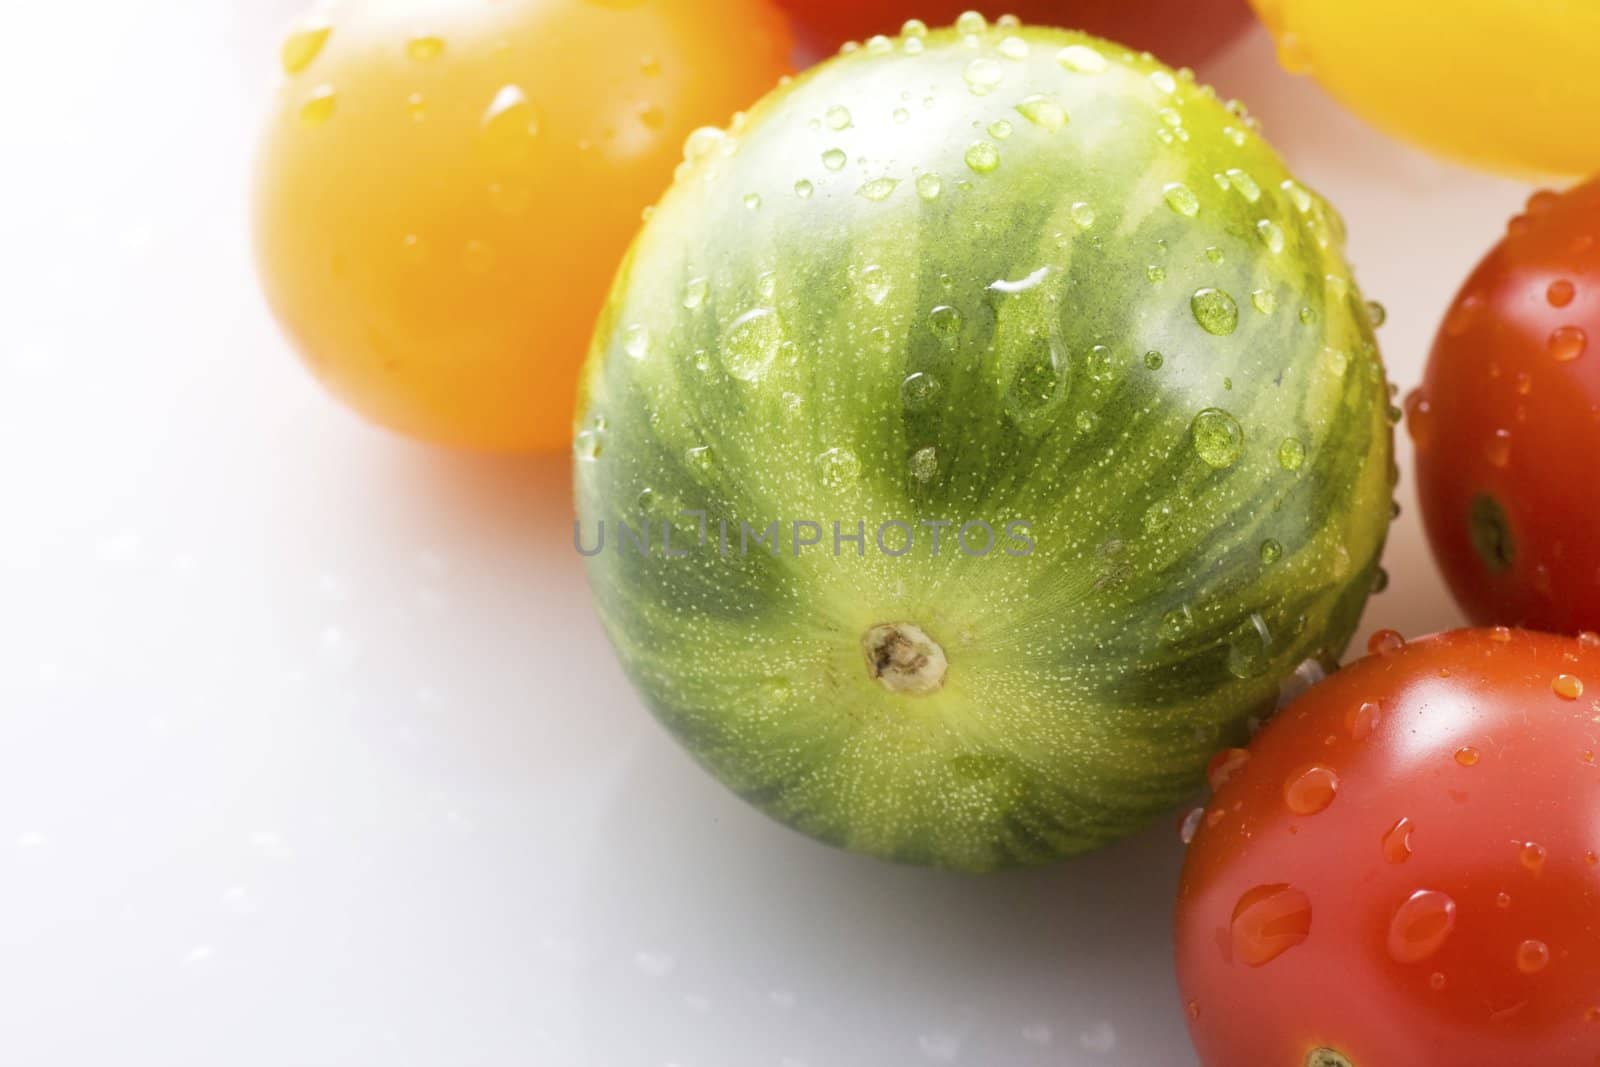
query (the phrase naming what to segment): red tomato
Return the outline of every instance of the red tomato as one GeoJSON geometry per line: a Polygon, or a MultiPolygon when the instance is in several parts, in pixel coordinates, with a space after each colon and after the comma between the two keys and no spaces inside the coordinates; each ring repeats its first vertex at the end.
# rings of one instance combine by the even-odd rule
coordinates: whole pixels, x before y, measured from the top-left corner
{"type": "Polygon", "coordinates": [[[1268,724],[1209,803],[1187,855],[1177,906],[1177,975],[1196,1045],[1207,1067],[1478,1067],[1592,1065],[1600,1061],[1600,864],[1600,637],[1569,638],[1498,629],[1460,631],[1422,639],[1361,660],[1309,691],[1268,724]]]}
{"type": "Polygon", "coordinates": [[[1600,628],[1600,515],[1588,481],[1600,451],[1600,187],[1597,181],[1561,195],[1540,192],[1468,279],[1440,329],[1420,389],[1408,398],[1409,428],[1416,447],[1417,481],[1424,520],[1437,559],[1458,601],[1475,622],[1513,624],[1560,632],[1600,628]]]}
{"type": "MultiPolygon", "coordinates": [[[[1232,40],[1251,19],[1245,0],[1005,0],[989,10],[995,16],[1010,12],[1028,23],[1080,29],[1152,52],[1171,65],[1195,65],[1232,40]]],[[[896,35],[905,21],[917,17],[932,27],[953,23],[961,13],[980,5],[971,0],[779,0],[779,4],[823,47],[834,48],[848,40],[862,40],[874,34],[896,35]]]]}

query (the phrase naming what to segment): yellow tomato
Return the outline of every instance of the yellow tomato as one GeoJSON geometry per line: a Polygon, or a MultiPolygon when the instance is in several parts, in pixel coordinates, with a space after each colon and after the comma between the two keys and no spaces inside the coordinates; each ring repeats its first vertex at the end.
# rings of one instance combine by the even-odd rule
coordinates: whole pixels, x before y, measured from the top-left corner
{"type": "Polygon", "coordinates": [[[765,0],[346,0],[298,25],[281,48],[285,78],[267,123],[259,157],[255,204],[258,267],[269,302],[311,368],[332,391],[373,421],[414,436],[452,445],[505,451],[560,450],[570,440],[576,378],[605,292],[643,211],[668,184],[687,135],[700,125],[721,123],[769,89],[786,69],[789,43],[784,23],[765,0]]]}
{"type": "Polygon", "coordinates": [[[1386,130],[1463,162],[1512,173],[1576,175],[1600,170],[1600,0],[1252,0],[1265,23],[1274,31],[1285,67],[1296,72],[1313,74],[1336,98],[1386,130]]]}

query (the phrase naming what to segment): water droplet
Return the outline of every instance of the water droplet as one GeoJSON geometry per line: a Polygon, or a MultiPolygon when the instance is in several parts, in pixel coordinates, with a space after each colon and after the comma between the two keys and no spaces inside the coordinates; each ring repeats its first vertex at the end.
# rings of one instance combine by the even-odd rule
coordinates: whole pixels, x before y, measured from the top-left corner
{"type": "Polygon", "coordinates": [[[1501,910],[1506,910],[1510,908],[1512,901],[1510,894],[1504,891],[1500,891],[1496,894],[1495,903],[1496,907],[1501,910]]]}
{"type": "Polygon", "coordinates": [[[1148,369],[1153,371],[1161,369],[1164,364],[1164,358],[1162,353],[1156,350],[1152,350],[1145,353],[1143,360],[1144,364],[1148,369]]]}
{"type": "Polygon", "coordinates": [[[1481,296],[1474,293],[1466,295],[1452,307],[1446,318],[1444,329],[1449,336],[1458,337],[1466,333],[1476,321],[1483,302],[1481,296]]]}
{"type": "Polygon", "coordinates": [[[963,317],[960,311],[952,306],[942,305],[934,308],[929,316],[929,326],[934,333],[944,339],[952,338],[960,332],[963,324],[963,317]]]}
{"type": "Polygon", "coordinates": [[[446,45],[445,41],[438,36],[424,36],[413,37],[407,44],[407,56],[414,61],[423,62],[430,61],[439,57],[444,52],[446,45]]]}
{"type": "Polygon", "coordinates": [[[1393,865],[1405,862],[1412,854],[1411,838],[1414,827],[1410,819],[1402,817],[1393,824],[1382,837],[1382,850],[1385,860],[1393,865]]]}
{"type": "Polygon", "coordinates": [[[1383,304],[1377,301],[1368,301],[1365,306],[1369,323],[1373,329],[1380,329],[1387,321],[1387,310],[1383,304]]]}
{"type": "Polygon", "coordinates": [[[1318,765],[1313,765],[1303,769],[1288,779],[1283,788],[1285,803],[1293,813],[1305,816],[1314,815],[1326,809],[1334,800],[1340,785],[1339,777],[1332,769],[1318,765]]]}
{"type": "Polygon", "coordinates": [[[664,127],[666,120],[666,114],[663,108],[657,104],[652,103],[641,106],[637,113],[642,124],[652,130],[659,130],[664,127]]]}
{"type": "Polygon", "coordinates": [[[763,202],[761,196],[756,193],[752,192],[747,194],[743,198],[743,203],[746,208],[751,211],[759,211],[763,202]]]}
{"type": "Polygon", "coordinates": [[[1164,201],[1170,209],[1185,217],[1196,217],[1201,204],[1196,194],[1185,183],[1173,182],[1166,185],[1163,193],[1164,201]]]}
{"type": "Polygon", "coordinates": [[[924,173],[916,179],[916,190],[919,196],[926,201],[936,200],[942,193],[942,179],[935,173],[924,173]]]}
{"type": "Polygon", "coordinates": [[[777,354],[782,342],[782,328],[777,316],[771,308],[754,308],[739,316],[730,326],[720,348],[720,358],[724,368],[730,376],[751,383],[759,381],[767,371],[777,354]]]}
{"type": "Polygon", "coordinates": [[[280,58],[283,71],[289,75],[297,74],[308,68],[321,53],[332,32],[332,26],[325,21],[319,20],[299,27],[290,33],[281,46],[280,58]]]}
{"type": "Polygon", "coordinates": [[[1000,63],[990,57],[979,57],[969,62],[963,73],[964,79],[973,93],[984,96],[1003,82],[1005,75],[1004,69],[1000,63]]]}
{"type": "Polygon", "coordinates": [[[1197,834],[1204,814],[1204,809],[1200,807],[1194,807],[1188,811],[1182,819],[1179,826],[1179,836],[1182,844],[1189,845],[1197,834]]]}
{"type": "Polygon", "coordinates": [[[1262,191],[1253,177],[1239,167],[1226,170],[1225,175],[1234,190],[1238,192],[1249,204],[1255,204],[1261,199],[1262,191]]]}
{"type": "Polygon", "coordinates": [[[1557,696],[1566,700],[1575,700],[1583,694],[1584,688],[1582,680],[1571,674],[1561,673],[1553,679],[1552,688],[1557,696]]]}
{"type": "Polygon", "coordinates": [[[860,462],[854,453],[844,448],[830,448],[817,457],[821,480],[824,487],[834,490],[838,490],[854,482],[860,472],[860,462]]]}
{"type": "Polygon", "coordinates": [[[623,350],[630,357],[634,359],[643,359],[648,354],[651,341],[650,332],[646,326],[635,323],[627,326],[623,333],[623,350]]]}
{"type": "Polygon", "coordinates": [[[1166,276],[1166,272],[1164,268],[1159,265],[1149,265],[1146,270],[1146,274],[1147,280],[1153,283],[1158,283],[1165,280],[1166,276]]]}
{"type": "Polygon", "coordinates": [[[1547,301],[1553,307],[1562,308],[1571,304],[1576,294],[1576,287],[1570,280],[1560,279],[1551,282],[1547,289],[1547,301]]]}
{"type": "Polygon", "coordinates": [[[865,47],[868,54],[878,56],[889,54],[893,49],[893,41],[886,35],[879,34],[871,36],[866,42],[865,47]]]}
{"type": "Polygon", "coordinates": [[[1241,455],[1244,438],[1242,427],[1232,415],[1222,409],[1208,408],[1198,414],[1192,424],[1192,432],[1196,451],[1202,461],[1213,468],[1222,469],[1232,466],[1241,455]]]}
{"type": "Polygon", "coordinates": [[[1550,962],[1550,951],[1544,942],[1532,939],[1521,941],[1516,952],[1516,966],[1521,973],[1531,975],[1543,970],[1550,962]]]}
{"type": "Polygon", "coordinates": [[[937,452],[934,446],[926,446],[914,452],[910,458],[909,469],[913,478],[919,482],[926,483],[934,478],[938,470],[938,463],[937,452]]]}
{"type": "Polygon", "coordinates": [[[1071,219],[1079,227],[1085,229],[1092,227],[1096,219],[1096,214],[1091,205],[1085,202],[1075,202],[1069,209],[1071,219]]]}
{"type": "Polygon", "coordinates": [[[814,186],[809,180],[801,179],[795,183],[794,189],[797,196],[802,199],[808,199],[814,194],[814,186]]]}
{"type": "Polygon", "coordinates": [[[902,383],[901,390],[902,402],[907,409],[918,410],[925,407],[935,399],[941,390],[941,384],[937,378],[926,372],[914,372],[906,377],[902,383]]]}
{"type": "Polygon", "coordinates": [[[1381,707],[1378,703],[1368,701],[1360,704],[1346,714],[1346,726],[1351,739],[1358,742],[1366,740],[1381,722],[1381,707]]]}
{"type": "Polygon", "coordinates": [[[1264,672],[1268,664],[1268,652],[1271,642],[1271,635],[1264,619],[1258,612],[1253,614],[1230,635],[1227,646],[1227,668],[1234,677],[1242,679],[1257,677],[1264,672]]]}
{"type": "Polygon", "coordinates": [[[1277,457],[1280,467],[1284,470],[1292,472],[1300,469],[1304,462],[1306,455],[1305,446],[1297,439],[1289,436],[1281,442],[1277,451],[1277,457]]]}
{"type": "Polygon", "coordinates": [[[1012,35],[1003,39],[997,47],[999,54],[1008,59],[1015,60],[1021,60],[1028,57],[1030,50],[1026,41],[1020,37],[1012,35]]]}
{"type": "Polygon", "coordinates": [[[1548,339],[1547,350],[1550,356],[1558,362],[1569,362],[1577,359],[1584,354],[1587,346],[1587,335],[1582,328],[1568,325],[1560,327],[1553,331],[1548,339]]]}
{"type": "Polygon", "coordinates": [[[1000,154],[997,146],[987,141],[978,141],[970,145],[963,156],[969,169],[981,174],[991,173],[1000,166],[1000,154]]]}
{"type": "Polygon", "coordinates": [[[1004,140],[1010,137],[1015,130],[1009,120],[999,119],[991,123],[988,128],[989,135],[997,140],[1004,140]]]}
{"type": "Polygon", "coordinates": [[[851,127],[853,119],[850,111],[842,106],[835,105],[827,109],[824,117],[829,128],[836,131],[841,131],[851,127]]]}
{"type": "Polygon", "coordinates": [[[847,154],[842,150],[836,147],[827,150],[823,153],[821,158],[824,166],[831,171],[839,171],[844,167],[847,161],[847,154]]]}
{"type": "Polygon", "coordinates": [[[922,20],[913,18],[906,21],[901,28],[901,36],[908,38],[917,39],[926,37],[929,29],[926,23],[922,20]]]}
{"type": "Polygon", "coordinates": [[[1064,47],[1057,55],[1057,62],[1068,71],[1090,74],[1100,73],[1108,69],[1108,61],[1101,53],[1086,45],[1076,44],[1064,47]]]}
{"type": "Polygon", "coordinates": [[[1315,310],[1308,306],[1302,306],[1298,313],[1299,321],[1304,325],[1313,325],[1317,320],[1317,314],[1315,310]]]}
{"type": "Polygon", "coordinates": [[[1417,890],[1397,908],[1390,922],[1387,940],[1390,956],[1398,962],[1408,964],[1419,962],[1432,956],[1443,946],[1453,930],[1456,918],[1456,903],[1447,894],[1434,890],[1417,890]]]}
{"type": "Polygon", "coordinates": [[[1270,565],[1281,559],[1283,552],[1283,547],[1277,540],[1267,539],[1262,542],[1259,549],[1260,558],[1263,564],[1270,565]]]}
{"type": "Polygon", "coordinates": [[[1271,253],[1278,254],[1282,252],[1285,246],[1285,233],[1278,224],[1268,219],[1263,219],[1257,222],[1256,229],[1262,241],[1271,253]]]}
{"type": "Polygon", "coordinates": [[[599,459],[603,450],[603,443],[602,434],[595,430],[583,430],[576,434],[574,440],[574,455],[581,462],[592,462],[599,459]]]}
{"type": "Polygon", "coordinates": [[[1404,637],[1399,632],[1392,629],[1379,629],[1371,635],[1367,644],[1368,653],[1372,655],[1382,655],[1394,653],[1404,648],[1406,642],[1404,637]]]}
{"type": "Polygon", "coordinates": [[[1310,933],[1312,913],[1310,900],[1304,892],[1289,884],[1261,884],[1245,892],[1235,905],[1230,925],[1230,948],[1233,961],[1254,967],[1263,966],[1306,940],[1310,933]]]}
{"type": "Polygon", "coordinates": [[[1232,297],[1222,290],[1208,287],[1197,290],[1191,298],[1191,310],[1196,320],[1206,332],[1218,336],[1225,336],[1233,333],[1238,324],[1238,308],[1232,297]]]}
{"type": "Polygon", "coordinates": [[[984,16],[976,11],[968,11],[961,13],[954,24],[957,32],[966,35],[982,35],[988,31],[988,23],[984,16]]]}
{"type": "Polygon", "coordinates": [[[692,131],[685,139],[683,154],[686,162],[692,164],[709,158],[714,154],[723,149],[728,142],[728,136],[723,130],[712,126],[703,126],[692,131]]]}
{"type": "Polygon", "coordinates": [[[1050,133],[1056,133],[1065,126],[1069,119],[1065,108],[1054,98],[1044,94],[1035,94],[1027,97],[1015,108],[1030,123],[1050,133]]]}
{"type": "Polygon", "coordinates": [[[337,104],[336,94],[332,86],[320,86],[308,97],[299,110],[299,120],[305,126],[319,126],[327,122],[334,114],[337,104]]]}
{"type": "Polygon", "coordinates": [[[499,90],[484,114],[480,134],[484,150],[494,161],[504,164],[524,163],[531,155],[540,127],[540,116],[537,109],[518,86],[506,85],[499,90]]]}
{"type": "Polygon", "coordinates": [[[697,445],[687,449],[685,453],[685,464],[692,471],[701,475],[709,474],[715,464],[714,453],[709,445],[697,445]]]}
{"type": "Polygon", "coordinates": [[[1540,844],[1533,842],[1526,842],[1521,845],[1519,852],[1519,861],[1523,867],[1536,875],[1542,871],[1546,858],[1546,849],[1540,844]]]}
{"type": "Polygon", "coordinates": [[[1454,753],[1454,761],[1464,767],[1473,767],[1480,761],[1480,751],[1473,746],[1463,746],[1454,753]]]}
{"type": "Polygon", "coordinates": [[[1168,95],[1174,94],[1177,89],[1177,81],[1171,73],[1165,70],[1157,70],[1150,73],[1149,80],[1158,91],[1168,95]]]}
{"type": "Polygon", "coordinates": [[[427,106],[425,97],[419,91],[408,96],[406,104],[408,116],[415,122],[420,122],[425,120],[427,116],[427,106]]]}
{"type": "Polygon", "coordinates": [[[857,190],[857,195],[871,201],[878,202],[885,200],[893,193],[900,183],[896,178],[883,177],[867,182],[857,190]]]}

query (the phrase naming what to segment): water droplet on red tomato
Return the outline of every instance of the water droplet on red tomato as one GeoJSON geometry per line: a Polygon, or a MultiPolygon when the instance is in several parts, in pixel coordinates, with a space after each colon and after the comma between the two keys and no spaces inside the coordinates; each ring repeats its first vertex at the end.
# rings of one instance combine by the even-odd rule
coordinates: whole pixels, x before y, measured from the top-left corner
{"type": "Polygon", "coordinates": [[[1405,638],[1398,632],[1392,629],[1380,629],[1372,634],[1367,645],[1369,654],[1378,655],[1396,652],[1405,646],[1405,638]]]}
{"type": "Polygon", "coordinates": [[[1429,977],[1429,988],[1435,991],[1439,991],[1445,988],[1446,984],[1446,978],[1444,974],[1440,972],[1433,972],[1429,977]]]}
{"type": "Polygon", "coordinates": [[[1467,294],[1450,310],[1445,322],[1445,332],[1450,336],[1459,337],[1471,329],[1481,311],[1483,300],[1478,294],[1467,294]]]}
{"type": "Polygon", "coordinates": [[[1490,636],[1492,640],[1498,643],[1507,643],[1511,640],[1512,632],[1510,628],[1505,626],[1495,626],[1490,631],[1490,636]]]}
{"type": "Polygon", "coordinates": [[[1455,762],[1464,767],[1471,767],[1477,764],[1480,758],[1479,750],[1471,746],[1464,746],[1456,751],[1454,755],[1455,762]]]}
{"type": "Polygon", "coordinates": [[[1548,947],[1543,941],[1529,939],[1521,942],[1516,951],[1516,963],[1518,970],[1524,974],[1534,974],[1544,969],[1549,962],[1550,954],[1548,947]]]}
{"type": "Polygon", "coordinates": [[[1415,963],[1434,955],[1443,945],[1453,931],[1456,917],[1456,903],[1449,895],[1436,890],[1418,890],[1397,908],[1391,919],[1387,939],[1389,954],[1399,963],[1415,963]]]}
{"type": "Polygon", "coordinates": [[[1583,682],[1577,677],[1570,674],[1563,673],[1557,675],[1552,682],[1552,688],[1558,697],[1567,700],[1575,700],[1583,694],[1584,690],[1583,682]]]}
{"type": "Polygon", "coordinates": [[[1340,784],[1338,776],[1332,769],[1318,765],[1312,765],[1296,773],[1285,783],[1283,791],[1285,803],[1293,813],[1307,816],[1316,814],[1326,809],[1334,800],[1340,784]]]}
{"type": "Polygon", "coordinates": [[[1549,211],[1559,203],[1561,198],[1559,193],[1549,189],[1542,189],[1533,193],[1526,202],[1527,213],[1531,215],[1541,215],[1549,211]]]}
{"type": "Polygon", "coordinates": [[[1568,306],[1575,297],[1576,290],[1574,285],[1571,281],[1564,279],[1559,279],[1550,283],[1547,289],[1547,300],[1551,306],[1559,308],[1568,306]]]}
{"type": "Polygon", "coordinates": [[[1230,927],[1232,960],[1254,967],[1262,966],[1305,941],[1310,932],[1312,913],[1310,900],[1304,892],[1286,883],[1258,885],[1242,895],[1235,906],[1230,927]]]}
{"type": "Polygon", "coordinates": [[[1511,906],[1512,900],[1510,894],[1504,891],[1497,892],[1495,900],[1496,907],[1502,910],[1506,910],[1511,906]]]}
{"type": "Polygon", "coordinates": [[[1363,741],[1370,736],[1381,720],[1381,709],[1379,704],[1370,701],[1360,704],[1346,715],[1346,726],[1351,739],[1358,742],[1363,741]]]}
{"type": "Polygon", "coordinates": [[[1407,394],[1404,406],[1407,430],[1414,444],[1419,450],[1426,449],[1432,443],[1434,428],[1433,412],[1429,402],[1419,388],[1407,394]]]}
{"type": "Polygon", "coordinates": [[[1382,850],[1386,861],[1395,864],[1402,863],[1412,855],[1411,837],[1414,826],[1409,818],[1401,817],[1382,837],[1382,850]]]}
{"type": "Polygon", "coordinates": [[[1587,649],[1600,649],[1600,634],[1592,631],[1580,631],[1577,636],[1580,647],[1587,649]]]}
{"type": "Polygon", "coordinates": [[[1561,326],[1552,332],[1547,343],[1547,351],[1552,358],[1558,362],[1570,362],[1579,358],[1586,350],[1587,336],[1584,330],[1577,326],[1561,326]]]}
{"type": "Polygon", "coordinates": [[[1540,844],[1533,842],[1526,842],[1521,845],[1519,856],[1519,861],[1524,868],[1536,874],[1542,871],[1546,858],[1546,849],[1540,844]]]}

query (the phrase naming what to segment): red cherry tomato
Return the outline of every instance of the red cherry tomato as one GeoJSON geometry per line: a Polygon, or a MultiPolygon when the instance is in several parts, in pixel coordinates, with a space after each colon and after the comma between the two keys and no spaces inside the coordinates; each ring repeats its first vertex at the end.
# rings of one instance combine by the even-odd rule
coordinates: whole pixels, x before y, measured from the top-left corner
{"type": "Polygon", "coordinates": [[[1600,637],[1569,638],[1501,629],[1461,631],[1430,637],[1363,659],[1312,689],[1269,722],[1208,804],[1186,858],[1177,907],[1176,949],[1179,983],[1197,1048],[1207,1067],[1487,1067],[1591,1067],[1600,1055],[1600,655],[1600,637]]]}
{"type": "MultiPolygon", "coordinates": [[[[1004,0],[991,14],[1012,13],[1026,23],[1081,29],[1153,53],[1171,65],[1193,65],[1205,59],[1236,36],[1252,17],[1244,0],[1004,0]]],[[[822,47],[833,48],[849,40],[862,40],[877,34],[896,35],[906,20],[918,17],[931,27],[949,24],[965,11],[982,5],[970,0],[779,0],[779,5],[789,11],[797,24],[822,47]]]]}
{"type": "Polygon", "coordinates": [[[1600,509],[1594,502],[1593,472],[1600,453],[1600,181],[1561,194],[1539,193],[1466,282],[1439,331],[1421,387],[1407,402],[1422,512],[1434,553],[1458,601],[1475,622],[1513,624],[1560,632],[1600,628],[1600,509]]]}

